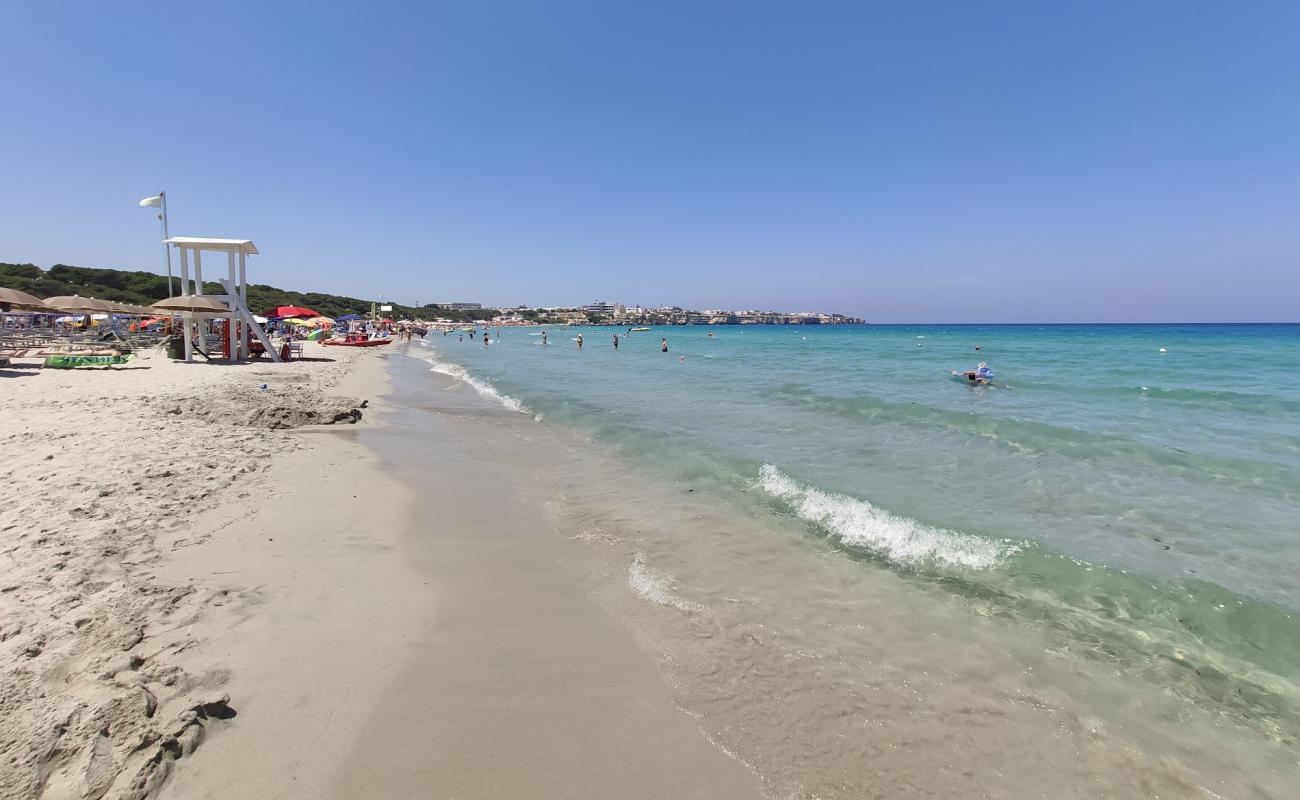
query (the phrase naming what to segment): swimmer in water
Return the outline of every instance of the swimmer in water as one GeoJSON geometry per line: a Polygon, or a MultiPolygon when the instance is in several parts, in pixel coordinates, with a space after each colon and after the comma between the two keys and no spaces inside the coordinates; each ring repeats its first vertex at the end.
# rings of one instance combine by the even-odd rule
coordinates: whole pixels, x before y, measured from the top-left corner
{"type": "Polygon", "coordinates": [[[579,349],[582,349],[583,345],[583,337],[581,333],[576,336],[576,344],[579,349]]]}
{"type": "Polygon", "coordinates": [[[617,334],[612,334],[612,344],[614,349],[617,349],[619,346],[619,338],[617,334]]]}
{"type": "Polygon", "coordinates": [[[973,384],[984,385],[991,383],[993,375],[986,362],[980,362],[976,370],[963,373],[967,380],[973,384]]]}
{"type": "Polygon", "coordinates": [[[545,346],[548,342],[548,335],[546,331],[541,332],[541,343],[545,346]]]}
{"type": "Polygon", "coordinates": [[[666,339],[667,338],[661,338],[661,352],[665,353],[669,351],[668,345],[666,339]]]}
{"type": "Polygon", "coordinates": [[[483,345],[485,348],[488,347],[490,338],[488,332],[484,330],[483,337],[483,345]]]}

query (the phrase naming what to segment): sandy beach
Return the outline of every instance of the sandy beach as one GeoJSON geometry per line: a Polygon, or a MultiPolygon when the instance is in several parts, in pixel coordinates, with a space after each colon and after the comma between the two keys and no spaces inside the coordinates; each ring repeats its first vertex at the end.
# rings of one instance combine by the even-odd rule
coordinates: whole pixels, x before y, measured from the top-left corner
{"type": "Polygon", "coordinates": [[[240,706],[228,696],[242,665],[219,650],[222,636],[243,627],[266,607],[272,585],[243,572],[295,543],[310,523],[263,528],[250,521],[253,511],[292,506],[315,468],[353,459],[342,439],[294,435],[295,426],[360,419],[364,400],[336,396],[348,377],[360,391],[366,372],[352,352],[284,365],[223,366],[172,362],[156,354],[119,370],[42,371],[20,361],[0,379],[0,434],[6,455],[0,491],[0,526],[4,539],[0,605],[0,640],[3,648],[0,795],[7,797],[139,797],[151,795],[168,776],[173,761],[188,757],[215,731],[234,722],[240,706]],[[202,545],[244,536],[240,557],[219,562],[202,545]]]}
{"type": "Polygon", "coordinates": [[[582,589],[580,578],[530,532],[534,508],[484,490],[486,464],[430,451],[384,408],[386,354],[307,345],[307,359],[285,365],[188,365],[153,356],[131,369],[55,372],[18,364],[0,379],[0,437],[7,455],[0,490],[3,567],[0,571],[0,699],[0,796],[18,798],[265,797],[758,796],[758,778],[711,743],[673,700],[651,654],[582,589]],[[439,478],[411,483],[360,440],[362,432],[386,440],[439,478]],[[438,508],[438,538],[426,537],[414,511],[414,491],[423,491],[420,509],[438,508]]]}

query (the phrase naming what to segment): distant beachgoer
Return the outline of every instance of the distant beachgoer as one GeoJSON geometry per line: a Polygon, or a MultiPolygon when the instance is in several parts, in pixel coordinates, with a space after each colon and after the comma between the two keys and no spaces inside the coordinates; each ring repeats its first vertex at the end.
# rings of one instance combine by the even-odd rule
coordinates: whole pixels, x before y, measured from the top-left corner
{"type": "Polygon", "coordinates": [[[576,344],[579,349],[582,349],[583,345],[583,337],[581,333],[576,336],[576,344]]]}
{"type": "Polygon", "coordinates": [[[541,343],[545,346],[548,342],[548,335],[546,331],[541,332],[541,343]]]}
{"type": "Polygon", "coordinates": [[[708,338],[715,338],[715,336],[714,332],[710,331],[707,334],[708,338]]]}
{"type": "Polygon", "coordinates": [[[666,338],[661,338],[661,352],[668,352],[669,350],[666,338]]]}
{"type": "Polygon", "coordinates": [[[680,355],[679,357],[679,361],[681,362],[685,362],[686,360],[686,356],[684,355],[680,355]]]}
{"type": "Polygon", "coordinates": [[[612,334],[612,338],[613,348],[616,349],[619,347],[619,338],[617,334],[612,334]]]}
{"type": "Polygon", "coordinates": [[[475,330],[471,330],[470,332],[469,330],[469,336],[472,341],[473,339],[475,334],[475,330]]]}
{"type": "Polygon", "coordinates": [[[459,342],[463,342],[464,341],[464,337],[462,333],[461,335],[458,336],[458,340],[459,342]]]}
{"type": "Polygon", "coordinates": [[[974,351],[980,351],[981,349],[980,345],[978,344],[976,344],[974,349],[976,350],[974,351]]]}
{"type": "Polygon", "coordinates": [[[482,341],[485,348],[489,346],[490,337],[487,331],[484,331],[482,341]]]}

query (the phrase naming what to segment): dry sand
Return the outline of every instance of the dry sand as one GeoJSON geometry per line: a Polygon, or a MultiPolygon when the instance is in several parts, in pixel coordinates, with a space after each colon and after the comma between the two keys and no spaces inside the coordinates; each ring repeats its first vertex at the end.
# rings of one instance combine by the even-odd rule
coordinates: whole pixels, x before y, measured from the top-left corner
{"type": "MultiPolygon", "coordinates": [[[[0,372],[0,602],[0,798],[149,797],[167,778],[175,761],[189,756],[213,730],[232,723],[240,704],[229,697],[232,665],[210,646],[202,659],[187,658],[187,652],[206,645],[255,614],[265,586],[231,579],[230,567],[197,555],[203,543],[223,534],[197,522],[217,508],[240,519],[253,509],[292,503],[292,474],[310,475],[311,465],[329,452],[326,440],[296,434],[288,429],[305,424],[358,420],[361,401],[330,396],[357,359],[375,361],[365,353],[308,348],[319,360],[235,367],[176,363],[154,354],[127,368],[67,371],[37,370],[27,361],[0,372]]],[[[250,548],[239,561],[258,555],[250,548]]]]}
{"type": "Polygon", "coordinates": [[[472,430],[406,429],[400,411],[373,403],[387,385],[384,353],[308,345],[306,355],[329,360],[233,367],[177,364],[153,355],[146,368],[66,372],[0,371],[0,639],[0,798],[407,797],[753,797],[758,779],[707,741],[691,718],[676,707],[651,654],[595,601],[533,530],[540,510],[497,492],[475,458],[472,430]]]}

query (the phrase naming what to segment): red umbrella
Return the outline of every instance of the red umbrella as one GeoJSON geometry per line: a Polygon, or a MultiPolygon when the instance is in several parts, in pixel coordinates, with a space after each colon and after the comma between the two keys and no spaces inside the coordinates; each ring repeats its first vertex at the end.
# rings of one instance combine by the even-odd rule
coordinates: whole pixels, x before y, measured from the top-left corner
{"type": "Polygon", "coordinates": [[[269,309],[263,312],[262,316],[269,317],[315,317],[321,315],[312,309],[289,305],[291,306],[280,306],[269,309]]]}

